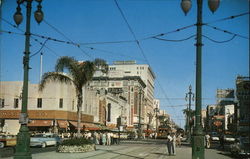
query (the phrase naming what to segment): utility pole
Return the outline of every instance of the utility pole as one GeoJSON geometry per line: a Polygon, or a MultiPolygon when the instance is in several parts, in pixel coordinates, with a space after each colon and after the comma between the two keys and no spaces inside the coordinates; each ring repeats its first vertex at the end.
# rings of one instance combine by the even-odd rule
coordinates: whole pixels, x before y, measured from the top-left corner
{"type": "Polygon", "coordinates": [[[192,87],[190,84],[189,88],[189,92],[187,93],[186,94],[185,100],[187,101],[188,100],[189,102],[187,107],[186,118],[187,118],[186,121],[186,130],[187,136],[187,140],[190,144],[191,136],[191,127],[190,123],[191,115],[191,101],[194,101],[194,93],[192,91],[192,87]]]}
{"type": "MultiPolygon", "coordinates": [[[[17,25],[19,25],[22,21],[23,17],[21,11],[21,7],[20,7],[22,3],[26,2],[26,21],[25,42],[25,49],[23,59],[23,67],[24,71],[23,82],[22,101],[21,114],[20,112],[19,123],[21,124],[18,135],[17,136],[17,142],[14,157],[14,159],[30,159],[32,158],[30,148],[30,135],[28,127],[28,120],[29,122],[28,115],[28,86],[29,72],[30,66],[29,68],[30,52],[30,34],[31,36],[30,27],[31,17],[32,5],[32,1],[34,0],[18,0],[17,3],[18,5],[16,9],[16,13],[14,15],[14,20],[17,25]]],[[[35,18],[38,23],[39,24],[43,19],[43,13],[41,9],[42,8],[41,4],[42,0],[36,0],[38,3],[37,10],[35,13],[35,18]]]]}
{"type": "MultiPolygon", "coordinates": [[[[196,94],[195,103],[195,124],[194,131],[192,135],[192,159],[204,159],[205,157],[204,152],[205,154],[204,143],[204,138],[203,129],[201,125],[201,121],[202,93],[202,42],[202,26],[204,25],[202,21],[203,0],[197,0],[197,13],[196,34],[196,79],[195,96],[196,94]]],[[[219,6],[220,0],[208,0],[208,4],[209,8],[212,12],[215,12],[219,6]]],[[[190,9],[191,7],[191,0],[182,0],[181,5],[182,8],[185,14],[185,16],[190,9]]]]}

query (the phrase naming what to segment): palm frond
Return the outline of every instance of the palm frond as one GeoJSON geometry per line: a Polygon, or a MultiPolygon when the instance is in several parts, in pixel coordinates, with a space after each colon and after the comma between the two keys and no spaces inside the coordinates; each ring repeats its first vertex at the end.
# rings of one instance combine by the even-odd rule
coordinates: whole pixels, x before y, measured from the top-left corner
{"type": "Polygon", "coordinates": [[[103,73],[107,73],[108,71],[108,65],[105,60],[98,58],[97,57],[94,61],[94,63],[97,69],[102,71],[103,73]]]}
{"type": "Polygon", "coordinates": [[[55,68],[55,72],[62,72],[65,70],[63,69],[68,69],[70,74],[74,73],[77,69],[78,61],[77,61],[72,57],[67,56],[64,56],[60,57],[57,61],[55,68]]]}
{"type": "Polygon", "coordinates": [[[68,84],[72,83],[72,79],[68,76],[62,73],[56,72],[46,72],[48,73],[44,73],[44,76],[43,74],[42,79],[39,85],[39,91],[42,91],[47,83],[52,81],[57,82],[65,83],[68,84]]]}

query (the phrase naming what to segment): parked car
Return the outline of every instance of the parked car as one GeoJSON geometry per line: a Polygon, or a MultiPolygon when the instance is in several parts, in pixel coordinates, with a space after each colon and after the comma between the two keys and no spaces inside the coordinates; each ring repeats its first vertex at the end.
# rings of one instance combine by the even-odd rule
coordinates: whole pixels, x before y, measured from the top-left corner
{"type": "Polygon", "coordinates": [[[250,146],[249,137],[240,137],[236,139],[234,143],[230,145],[230,152],[234,155],[240,156],[238,155],[250,156],[250,146]]]}
{"type": "Polygon", "coordinates": [[[219,141],[219,135],[215,134],[212,134],[211,137],[211,141],[219,141]]]}
{"type": "Polygon", "coordinates": [[[1,134],[0,137],[0,148],[3,148],[7,146],[15,146],[16,144],[16,136],[14,135],[1,134]]]}
{"type": "Polygon", "coordinates": [[[210,141],[212,142],[214,142],[217,141],[215,142],[219,141],[219,134],[216,132],[212,132],[208,133],[210,134],[210,141]]]}
{"type": "Polygon", "coordinates": [[[62,142],[61,138],[56,134],[50,133],[47,133],[43,134],[37,134],[31,137],[30,144],[30,146],[34,147],[38,146],[43,148],[47,146],[56,146],[62,142]]]}
{"type": "Polygon", "coordinates": [[[228,143],[231,143],[235,141],[235,137],[232,135],[225,135],[224,137],[224,141],[228,143]]]}

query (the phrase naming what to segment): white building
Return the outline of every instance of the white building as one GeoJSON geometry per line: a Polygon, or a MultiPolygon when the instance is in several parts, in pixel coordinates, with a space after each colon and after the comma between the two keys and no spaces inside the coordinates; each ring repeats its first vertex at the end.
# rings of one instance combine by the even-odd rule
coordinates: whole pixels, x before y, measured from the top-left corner
{"type": "Polygon", "coordinates": [[[225,112],[224,110],[225,114],[225,120],[224,129],[227,130],[228,130],[228,123],[230,123],[228,120],[229,116],[233,115],[234,113],[234,109],[235,105],[231,104],[232,105],[226,105],[224,106],[225,112]]]}
{"type": "MultiPolygon", "coordinates": [[[[76,130],[77,114],[77,100],[75,96],[75,90],[73,86],[60,83],[51,82],[47,84],[42,92],[38,91],[38,84],[33,84],[29,83],[28,94],[28,114],[30,123],[28,124],[30,131],[52,131],[57,132],[74,131],[76,130]]],[[[82,121],[81,126],[87,130],[99,130],[98,124],[104,124],[101,119],[104,118],[105,124],[112,124],[116,125],[116,120],[119,115],[127,116],[128,112],[126,108],[128,102],[111,94],[101,94],[89,87],[85,87],[83,90],[82,121]],[[103,98],[105,102],[103,107],[102,103],[103,98]]],[[[8,132],[15,135],[19,130],[19,114],[20,114],[22,98],[21,98],[23,82],[16,81],[14,82],[1,82],[1,88],[0,97],[1,101],[0,114],[1,124],[2,128],[0,130],[4,132],[8,132]]]]}
{"type": "MultiPolygon", "coordinates": [[[[115,78],[130,77],[134,77],[139,76],[146,85],[146,87],[144,90],[144,107],[142,111],[143,116],[142,119],[144,124],[146,124],[149,122],[149,118],[147,116],[148,113],[154,113],[154,85],[155,75],[149,65],[145,64],[136,64],[136,62],[134,61],[116,61],[112,64],[114,65],[109,65],[109,71],[108,76],[111,78],[115,78]]],[[[98,73],[100,74],[96,76],[100,76],[102,74],[98,73]]]]}

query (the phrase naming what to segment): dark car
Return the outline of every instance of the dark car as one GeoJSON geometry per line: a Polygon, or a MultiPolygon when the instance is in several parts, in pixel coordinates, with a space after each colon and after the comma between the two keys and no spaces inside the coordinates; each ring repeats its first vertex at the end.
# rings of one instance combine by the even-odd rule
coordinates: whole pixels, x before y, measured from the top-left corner
{"type": "Polygon", "coordinates": [[[240,137],[236,139],[234,143],[230,145],[230,150],[233,155],[237,155],[237,156],[241,155],[246,156],[250,156],[250,146],[249,137],[240,137]]]}

